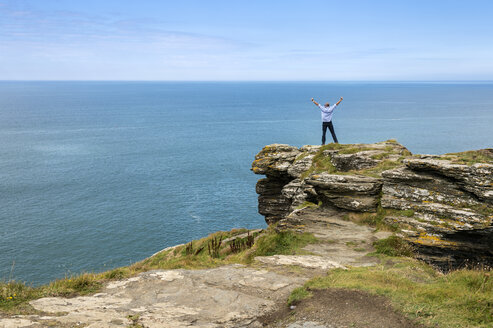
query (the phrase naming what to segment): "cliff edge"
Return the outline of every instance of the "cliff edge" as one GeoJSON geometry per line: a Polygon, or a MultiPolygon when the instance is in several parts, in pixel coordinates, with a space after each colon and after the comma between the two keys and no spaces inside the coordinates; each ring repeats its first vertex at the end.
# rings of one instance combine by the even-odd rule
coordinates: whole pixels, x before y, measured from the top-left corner
{"type": "Polygon", "coordinates": [[[252,172],[267,176],[257,182],[256,190],[259,195],[259,212],[264,215],[268,224],[288,225],[296,217],[298,221],[306,209],[332,209],[344,214],[349,219],[385,225],[416,247],[418,258],[447,270],[468,264],[475,265],[482,264],[493,266],[493,149],[488,149],[441,155],[414,155],[394,139],[372,144],[331,144],[323,146],[304,146],[300,148],[279,144],[265,146],[256,156],[252,166],[252,172]]]}

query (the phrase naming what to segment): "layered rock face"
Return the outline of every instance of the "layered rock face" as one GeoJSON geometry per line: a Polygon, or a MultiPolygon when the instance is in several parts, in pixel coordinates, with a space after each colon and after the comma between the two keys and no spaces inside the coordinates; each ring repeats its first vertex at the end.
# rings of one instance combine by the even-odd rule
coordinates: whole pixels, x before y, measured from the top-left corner
{"type": "Polygon", "coordinates": [[[379,143],[368,144],[312,146],[296,147],[276,144],[267,146],[257,155],[252,165],[253,172],[267,176],[258,182],[256,190],[259,195],[259,212],[264,215],[268,224],[274,223],[305,206],[317,206],[330,207],[351,213],[377,212],[389,226],[394,227],[400,235],[415,245],[421,258],[447,269],[462,266],[466,260],[473,264],[481,263],[493,265],[493,150],[484,150],[438,156],[430,155],[412,155],[405,147],[392,140],[379,143]]]}

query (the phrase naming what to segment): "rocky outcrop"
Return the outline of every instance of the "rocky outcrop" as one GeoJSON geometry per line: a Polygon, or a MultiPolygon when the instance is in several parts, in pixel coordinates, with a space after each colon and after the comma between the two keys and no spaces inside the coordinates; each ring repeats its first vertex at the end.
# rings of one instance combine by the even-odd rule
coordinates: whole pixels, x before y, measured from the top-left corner
{"type": "Polygon", "coordinates": [[[275,144],[267,146],[255,157],[252,167],[253,173],[265,175],[267,178],[259,180],[256,190],[259,195],[259,213],[265,216],[268,223],[274,223],[286,216],[292,211],[306,202],[329,204],[343,210],[349,210],[367,212],[376,211],[383,182],[379,174],[382,170],[390,165],[401,165],[400,159],[411,154],[406,148],[394,141],[387,141],[382,143],[347,145],[331,144],[323,147],[319,146],[306,146],[298,148],[287,145],[275,144]]]}
{"type": "Polygon", "coordinates": [[[282,220],[298,209],[308,206],[323,206],[350,213],[377,212],[385,222],[416,247],[421,258],[445,269],[461,266],[466,262],[493,264],[493,150],[484,150],[442,155],[412,155],[405,147],[392,140],[379,143],[346,145],[333,144],[322,146],[305,146],[301,148],[278,144],[267,146],[257,155],[251,169],[256,173],[268,176],[257,183],[259,198],[259,212],[264,215],[269,224],[282,220]]]}

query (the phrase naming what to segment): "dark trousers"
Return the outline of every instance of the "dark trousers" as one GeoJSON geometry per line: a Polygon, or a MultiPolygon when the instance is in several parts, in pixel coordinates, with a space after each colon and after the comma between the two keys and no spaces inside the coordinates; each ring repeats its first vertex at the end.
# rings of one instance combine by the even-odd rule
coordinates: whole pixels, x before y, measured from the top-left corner
{"type": "Polygon", "coordinates": [[[326,133],[328,127],[330,131],[333,139],[335,143],[339,143],[338,142],[334,129],[332,122],[323,122],[322,127],[323,134],[322,135],[322,145],[324,145],[326,140],[326,133]]]}

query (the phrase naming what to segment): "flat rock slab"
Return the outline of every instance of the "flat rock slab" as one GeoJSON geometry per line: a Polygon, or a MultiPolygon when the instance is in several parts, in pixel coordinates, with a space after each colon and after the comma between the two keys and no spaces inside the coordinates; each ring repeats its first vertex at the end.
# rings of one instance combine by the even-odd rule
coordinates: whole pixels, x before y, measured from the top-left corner
{"type": "Polygon", "coordinates": [[[329,325],[330,326],[319,324],[318,322],[308,321],[298,321],[288,325],[287,328],[332,328],[335,326],[329,325]]]}
{"type": "Polygon", "coordinates": [[[94,328],[105,327],[127,327],[133,323],[127,316],[133,315],[137,322],[147,328],[180,327],[260,327],[257,317],[274,310],[277,304],[284,303],[291,291],[296,287],[301,286],[306,279],[297,277],[289,277],[265,270],[257,270],[238,265],[233,265],[204,270],[158,270],[150,271],[128,279],[108,283],[102,292],[94,295],[71,298],[52,297],[35,300],[30,303],[37,310],[55,314],[51,316],[29,316],[5,319],[0,319],[0,327],[70,327],[81,326],[94,328]],[[55,316],[61,312],[65,314],[55,316]]]}
{"type": "Polygon", "coordinates": [[[272,256],[260,256],[255,258],[255,260],[265,264],[276,265],[291,265],[300,266],[306,268],[327,270],[337,268],[341,268],[346,269],[343,265],[320,256],[306,255],[276,255],[272,256]]]}

